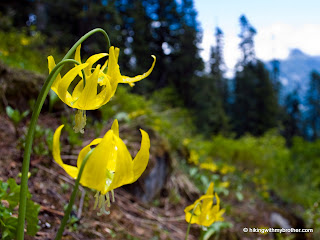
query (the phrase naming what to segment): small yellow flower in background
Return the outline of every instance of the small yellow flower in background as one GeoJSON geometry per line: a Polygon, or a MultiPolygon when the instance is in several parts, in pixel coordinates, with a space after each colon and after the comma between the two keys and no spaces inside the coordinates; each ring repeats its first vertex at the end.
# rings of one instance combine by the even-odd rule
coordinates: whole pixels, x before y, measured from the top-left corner
{"type": "MultiPolygon", "coordinates": [[[[152,56],[154,60],[150,69],[145,73],[132,78],[121,75],[118,63],[119,49],[112,46],[109,50],[109,54],[103,53],[96,54],[88,58],[86,62],[82,64],[80,54],[81,45],[79,45],[75,54],[75,60],[81,64],[74,67],[62,77],[59,73],[51,88],[59,97],[64,103],[71,107],[79,110],[76,117],[76,121],[75,132],[79,132],[83,133],[86,120],[85,114],[85,110],[95,110],[106,104],[114,94],[119,83],[127,83],[133,86],[135,82],[139,81],[150,75],[155,65],[156,58],[153,54],[152,56]],[[82,79],[77,83],[72,92],[69,92],[69,87],[78,75],[82,79]],[[102,67],[98,64],[95,68],[93,66],[97,61],[108,55],[108,59],[102,67]],[[84,82],[84,77],[82,73],[83,69],[85,76],[85,85],[84,82]]],[[[48,56],[48,63],[49,73],[56,66],[53,56],[48,56]]]]}
{"type": "Polygon", "coordinates": [[[218,170],[218,166],[214,163],[213,162],[209,163],[201,163],[200,166],[201,169],[205,169],[210,171],[215,172],[218,170]]]}
{"type": "Polygon", "coordinates": [[[189,146],[187,145],[192,141],[188,138],[185,138],[183,141],[183,145],[185,146],[189,146]]]}
{"type": "Polygon", "coordinates": [[[224,220],[222,216],[225,211],[224,209],[220,209],[220,200],[217,194],[213,194],[214,189],[214,185],[215,184],[211,183],[205,195],[202,196],[191,205],[185,208],[185,218],[188,223],[195,224],[201,225],[207,227],[217,221],[222,221],[224,220]],[[216,199],[216,203],[214,206],[213,203],[214,197],[216,199]],[[192,212],[193,210],[193,214],[192,216],[192,212]]]}
{"type": "Polygon", "coordinates": [[[229,173],[233,173],[235,171],[235,167],[234,166],[224,165],[223,166],[220,170],[221,174],[225,175],[225,174],[229,173]]]}
{"type": "Polygon", "coordinates": [[[30,39],[26,38],[27,37],[22,37],[20,41],[21,45],[25,46],[30,44],[30,39]]]}
{"type": "Polygon", "coordinates": [[[9,55],[9,52],[5,50],[0,49],[0,55],[7,56],[9,55]]]}
{"type": "Polygon", "coordinates": [[[103,138],[99,138],[94,140],[80,151],[77,162],[77,167],[65,164],[63,162],[60,155],[60,146],[59,139],[63,125],[57,128],[54,134],[53,141],[53,158],[72,178],[76,178],[82,162],[86,155],[91,149],[91,147],[97,145],[88,160],[84,168],[80,182],[84,186],[97,190],[95,207],[98,205],[100,209],[100,213],[108,213],[105,209],[106,202],[109,208],[110,204],[109,192],[111,191],[113,200],[114,201],[113,189],[117,188],[121,186],[135,182],[142,174],[146,168],[148,163],[149,157],[150,140],[148,134],[140,128],[142,136],[141,146],[139,151],[133,160],[125,144],[119,137],[119,130],[118,121],[115,120],[110,130],[105,134],[103,138]]]}
{"type": "Polygon", "coordinates": [[[226,182],[220,182],[219,187],[228,188],[230,186],[230,182],[228,181],[224,181],[226,182]]]}
{"type": "Polygon", "coordinates": [[[195,150],[191,150],[190,153],[190,155],[188,161],[190,163],[194,163],[192,164],[198,165],[200,156],[199,155],[195,150]]]}

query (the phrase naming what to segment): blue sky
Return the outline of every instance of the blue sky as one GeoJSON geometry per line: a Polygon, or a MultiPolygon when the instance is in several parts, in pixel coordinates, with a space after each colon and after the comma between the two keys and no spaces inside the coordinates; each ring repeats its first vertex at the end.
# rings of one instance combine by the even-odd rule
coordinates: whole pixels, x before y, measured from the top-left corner
{"type": "Polygon", "coordinates": [[[320,55],[320,0],[237,0],[222,0],[218,1],[212,0],[195,0],[195,7],[198,12],[198,19],[203,30],[202,55],[205,60],[208,60],[210,45],[214,45],[215,39],[213,35],[215,26],[219,26],[223,30],[225,38],[224,55],[227,66],[231,72],[235,63],[239,57],[239,52],[238,47],[239,39],[237,36],[240,30],[239,23],[239,15],[245,14],[250,23],[255,27],[258,33],[255,38],[256,53],[257,57],[263,60],[268,60],[272,58],[278,58],[282,59],[288,56],[290,49],[294,48],[298,48],[310,55],[320,55]]]}

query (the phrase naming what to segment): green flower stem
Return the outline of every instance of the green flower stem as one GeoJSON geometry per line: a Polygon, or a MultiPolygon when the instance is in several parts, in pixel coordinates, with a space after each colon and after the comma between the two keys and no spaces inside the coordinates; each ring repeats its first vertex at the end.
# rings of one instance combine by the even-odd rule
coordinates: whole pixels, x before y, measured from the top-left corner
{"type": "Polygon", "coordinates": [[[55,240],[60,240],[63,234],[64,230],[65,227],[69,218],[76,196],[78,189],[78,188],[82,174],[84,168],[86,163],[94,149],[91,149],[86,155],[83,161],[82,162],[77,178],[75,183],[71,197],[67,207],[65,211],[65,213],[60,225],[59,229],[56,235],[55,240]]]}
{"type": "Polygon", "coordinates": [[[185,240],[188,240],[189,233],[191,226],[191,222],[193,215],[194,217],[194,212],[199,203],[200,202],[198,202],[193,209],[191,215],[187,230],[185,240]]]}
{"type": "Polygon", "coordinates": [[[75,63],[75,60],[69,59],[78,46],[90,36],[97,32],[101,32],[105,37],[107,41],[108,50],[110,46],[110,41],[108,36],[106,32],[101,28],[97,28],[89,32],[79,39],[74,45],[67,53],[60,63],[57,64],[55,68],[51,71],[42,88],[35,104],[33,113],[31,119],[30,124],[27,135],[23,161],[22,166],[21,187],[20,191],[19,210],[18,222],[17,231],[17,240],[24,240],[24,230],[25,222],[26,208],[28,185],[28,173],[29,169],[32,146],[36,124],[41,110],[46,97],[54,81],[65,63],[70,62],[75,63]]]}
{"type": "Polygon", "coordinates": [[[71,56],[75,51],[78,46],[89,37],[95,33],[100,32],[105,36],[107,43],[107,51],[109,51],[110,45],[111,47],[110,40],[107,33],[102,29],[101,28],[97,28],[92,30],[79,39],[67,53],[63,59],[61,60],[64,60],[71,57],[71,56]]]}
{"type": "Polygon", "coordinates": [[[27,135],[23,161],[22,168],[20,196],[19,207],[19,211],[17,233],[17,240],[23,240],[24,236],[24,230],[25,220],[26,208],[28,185],[28,173],[29,169],[31,152],[35,129],[40,112],[45,100],[52,85],[55,79],[53,76],[61,69],[63,64],[70,63],[78,63],[72,59],[67,59],[62,61],[58,64],[55,67],[50,73],[45,82],[41,90],[37,100],[35,104],[33,113],[31,119],[27,135]]]}

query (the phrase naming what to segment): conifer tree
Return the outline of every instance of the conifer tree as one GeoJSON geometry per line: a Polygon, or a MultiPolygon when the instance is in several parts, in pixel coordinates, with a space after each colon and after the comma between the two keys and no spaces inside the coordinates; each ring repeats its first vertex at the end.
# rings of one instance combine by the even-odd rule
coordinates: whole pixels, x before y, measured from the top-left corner
{"type": "Polygon", "coordinates": [[[307,94],[307,115],[306,120],[308,128],[311,130],[311,134],[307,133],[307,135],[312,135],[310,136],[312,140],[316,140],[320,135],[320,74],[316,71],[312,71],[310,75],[310,79],[309,88],[307,94]]]}
{"type": "Polygon", "coordinates": [[[301,136],[302,134],[302,114],[300,109],[301,101],[299,97],[298,90],[299,89],[295,89],[295,90],[287,95],[284,102],[284,107],[283,126],[283,130],[282,134],[286,139],[289,146],[292,144],[292,138],[295,136],[301,136]]]}
{"type": "Polygon", "coordinates": [[[216,45],[215,47],[211,47],[211,51],[209,63],[210,63],[210,73],[213,77],[217,90],[217,97],[221,99],[222,103],[223,109],[226,113],[228,110],[228,85],[227,80],[228,79],[224,78],[224,75],[226,68],[223,57],[223,34],[222,30],[218,27],[217,26],[215,35],[216,39],[216,45]]]}
{"type": "Polygon", "coordinates": [[[276,93],[271,81],[269,73],[262,62],[256,59],[255,55],[253,38],[256,33],[256,31],[248,21],[246,17],[243,14],[240,18],[241,31],[240,36],[241,40],[239,46],[242,52],[242,58],[237,65],[237,70],[235,78],[234,95],[234,100],[232,108],[232,114],[234,129],[237,133],[239,137],[247,132],[256,135],[260,135],[270,128],[277,126],[278,110],[278,105],[276,93]]]}
{"type": "Polygon", "coordinates": [[[254,63],[256,59],[255,54],[254,45],[254,41],[253,39],[257,32],[256,31],[254,27],[250,24],[245,15],[241,15],[240,18],[240,24],[241,30],[239,36],[241,40],[239,46],[241,50],[242,54],[242,59],[241,64],[242,66],[246,65],[250,63],[254,63]]]}

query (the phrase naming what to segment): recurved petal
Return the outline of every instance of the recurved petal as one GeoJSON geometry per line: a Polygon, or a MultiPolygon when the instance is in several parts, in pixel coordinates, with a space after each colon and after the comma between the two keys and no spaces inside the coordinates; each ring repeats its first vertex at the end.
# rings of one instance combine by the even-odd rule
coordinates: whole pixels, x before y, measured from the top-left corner
{"type": "Polygon", "coordinates": [[[144,130],[140,129],[142,136],[141,146],[139,151],[133,161],[133,169],[134,177],[132,182],[136,181],[142,174],[145,170],[147,166],[149,160],[149,156],[150,142],[149,136],[144,130]]]}
{"type": "Polygon", "coordinates": [[[214,188],[214,184],[215,183],[211,182],[207,190],[206,195],[213,195],[214,188]]]}
{"type": "Polygon", "coordinates": [[[151,73],[155,65],[156,61],[156,58],[153,54],[152,57],[154,60],[151,67],[150,68],[147,72],[141,75],[139,75],[134,77],[122,76],[122,77],[120,82],[122,83],[126,83],[130,84],[131,87],[132,85],[132,83],[135,82],[139,81],[149,76],[151,73]]]}
{"type": "Polygon", "coordinates": [[[94,63],[95,63],[102,58],[108,55],[107,53],[98,53],[100,54],[96,54],[88,58],[86,62],[87,63],[89,64],[88,67],[87,66],[84,70],[87,77],[88,76],[91,74],[91,70],[94,63]]]}
{"type": "Polygon", "coordinates": [[[102,89],[100,93],[98,93],[97,98],[99,103],[99,107],[105,105],[111,98],[114,94],[115,91],[113,91],[111,86],[109,82],[110,81],[106,81],[106,82],[102,87],[102,89]]]}
{"type": "Polygon", "coordinates": [[[79,73],[83,69],[89,65],[87,64],[82,64],[73,68],[68,72],[67,72],[61,80],[58,87],[58,91],[57,93],[60,99],[64,102],[71,107],[73,107],[70,103],[71,100],[72,102],[72,98],[69,92],[67,91],[69,86],[71,83],[79,73]]]}
{"type": "Polygon", "coordinates": [[[199,217],[195,215],[193,215],[189,212],[188,211],[185,215],[185,219],[187,223],[188,222],[189,223],[191,219],[191,224],[199,224],[199,217]],[[192,219],[191,217],[192,215],[192,219]]]}
{"type": "Polygon", "coordinates": [[[121,76],[119,67],[118,63],[119,49],[112,46],[109,50],[109,56],[107,73],[106,73],[109,78],[110,84],[112,88],[113,89],[115,90],[117,86],[118,83],[121,82],[122,76],[121,76]]]}
{"type": "Polygon", "coordinates": [[[53,157],[57,164],[61,166],[72,178],[76,178],[78,174],[78,168],[63,163],[63,162],[60,155],[60,139],[61,131],[64,126],[65,125],[60,125],[56,130],[53,137],[53,157]]]}
{"type": "Polygon", "coordinates": [[[95,139],[88,145],[83,148],[80,152],[78,156],[77,162],[77,166],[80,170],[81,165],[83,160],[87,154],[91,149],[92,146],[97,145],[101,142],[102,138],[98,138],[96,139],[95,139]]]}
{"type": "Polygon", "coordinates": [[[76,49],[75,56],[75,60],[81,64],[82,63],[81,60],[80,52],[81,48],[81,43],[76,49]]]}
{"type": "Polygon", "coordinates": [[[105,189],[105,186],[107,178],[107,165],[108,161],[112,161],[116,156],[113,140],[113,133],[110,129],[103,137],[98,145],[92,153],[85,166],[81,180],[81,184],[90,188],[94,189],[103,193],[105,189]]]}
{"type": "Polygon", "coordinates": [[[223,213],[224,215],[225,209],[221,209],[216,215],[216,221],[224,221],[224,218],[222,217],[223,213]]]}
{"type": "Polygon", "coordinates": [[[209,198],[203,199],[203,207],[206,209],[212,208],[211,207],[213,203],[213,198],[214,184],[212,181],[209,186],[205,195],[204,196],[208,195],[213,197],[211,198],[209,198]]]}
{"type": "Polygon", "coordinates": [[[104,71],[106,68],[108,64],[108,60],[106,60],[106,61],[102,67],[101,66],[101,71],[104,71]]]}
{"type": "Polygon", "coordinates": [[[111,130],[113,130],[113,132],[118,138],[119,136],[119,126],[118,121],[119,120],[115,119],[112,125],[111,130]]]}
{"type": "Polygon", "coordinates": [[[80,82],[79,80],[79,82],[74,89],[72,93],[72,97],[73,101],[77,101],[79,97],[80,97],[83,90],[84,84],[82,79],[80,82]]]}
{"type": "MultiPolygon", "coordinates": [[[[80,52],[81,48],[81,43],[76,49],[75,56],[75,60],[79,63],[81,64],[82,63],[81,60],[80,52]]],[[[82,79],[83,78],[82,73],[81,71],[79,74],[79,75],[82,79]]]]}
{"type": "Polygon", "coordinates": [[[185,218],[188,223],[189,223],[191,219],[191,222],[192,224],[197,223],[199,224],[199,216],[201,212],[199,204],[197,205],[195,201],[195,203],[185,208],[184,213],[185,211],[185,218]],[[192,214],[193,211],[193,216],[192,214]],[[191,217],[192,215],[192,219],[191,217]]]}
{"type": "Polygon", "coordinates": [[[106,186],[106,192],[110,191],[123,185],[125,185],[133,182],[134,173],[133,172],[133,163],[132,158],[126,146],[122,140],[113,133],[113,130],[111,130],[115,144],[113,146],[115,150],[116,154],[115,163],[114,165],[108,162],[108,167],[106,168],[112,172],[114,168],[114,175],[112,181],[109,186],[106,186]]]}
{"type": "Polygon", "coordinates": [[[97,95],[97,85],[98,77],[100,69],[100,65],[98,65],[94,71],[87,79],[85,86],[76,102],[75,101],[74,107],[78,109],[87,110],[91,110],[95,109],[99,107],[98,99],[96,99],[97,95]]]}
{"type": "Polygon", "coordinates": [[[190,205],[184,209],[185,214],[186,213],[188,212],[192,213],[192,211],[194,211],[194,215],[199,216],[201,212],[201,204],[199,203],[200,201],[199,200],[195,201],[192,205],[190,205]]]}
{"type": "MultiPolygon", "coordinates": [[[[53,56],[48,56],[48,65],[49,73],[51,72],[56,65],[54,60],[53,56]]],[[[61,79],[61,77],[60,73],[59,73],[53,83],[51,87],[54,92],[57,92],[57,87],[61,79]]]]}

